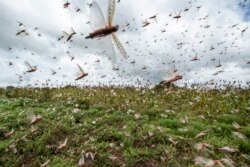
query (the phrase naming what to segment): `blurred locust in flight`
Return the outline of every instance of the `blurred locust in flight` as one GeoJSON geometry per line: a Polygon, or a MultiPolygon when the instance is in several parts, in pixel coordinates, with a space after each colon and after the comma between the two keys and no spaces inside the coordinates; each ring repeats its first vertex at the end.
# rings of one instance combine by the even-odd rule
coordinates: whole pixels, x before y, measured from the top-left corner
{"type": "Polygon", "coordinates": [[[63,8],[69,8],[70,4],[71,3],[67,1],[63,4],[63,8]]]}
{"type": "MultiPolygon", "coordinates": [[[[91,27],[94,31],[87,36],[86,35],[86,39],[92,38],[90,39],[105,37],[109,35],[111,35],[115,43],[123,58],[127,58],[127,54],[123,46],[117,37],[115,33],[116,32],[118,31],[119,27],[118,25],[112,25],[113,18],[114,16],[116,1],[114,0],[109,0],[108,9],[108,24],[105,23],[105,20],[102,12],[98,4],[94,1],[90,9],[90,25],[91,27]]],[[[108,49],[113,53],[111,54],[110,54],[109,58],[114,64],[116,61],[116,57],[115,55],[113,46],[110,37],[108,37],[108,42],[110,46],[108,49]]]]}
{"type": "Polygon", "coordinates": [[[176,19],[176,24],[178,21],[181,17],[181,10],[178,15],[174,16],[173,19],[176,19]]]}
{"type": "Polygon", "coordinates": [[[78,74],[76,75],[79,76],[75,79],[76,81],[81,79],[87,76],[89,74],[85,72],[84,71],[81,66],[80,67],[77,63],[77,66],[79,70],[78,74]]]}
{"type": "MultiPolygon", "coordinates": [[[[72,27],[71,26],[71,31],[72,32],[68,33],[64,31],[63,32],[64,36],[68,37],[67,38],[66,41],[70,41],[75,34],[76,36],[76,33],[72,27]]],[[[59,39],[58,38],[58,40],[59,40],[59,39]]]]}
{"type": "Polygon", "coordinates": [[[29,36],[28,35],[30,34],[24,29],[21,30],[16,33],[16,36],[23,35],[29,36]]]}
{"type": "Polygon", "coordinates": [[[26,61],[25,60],[25,64],[28,68],[29,69],[25,72],[32,73],[30,72],[35,72],[37,70],[37,66],[34,66],[30,65],[30,63],[26,61]]]}

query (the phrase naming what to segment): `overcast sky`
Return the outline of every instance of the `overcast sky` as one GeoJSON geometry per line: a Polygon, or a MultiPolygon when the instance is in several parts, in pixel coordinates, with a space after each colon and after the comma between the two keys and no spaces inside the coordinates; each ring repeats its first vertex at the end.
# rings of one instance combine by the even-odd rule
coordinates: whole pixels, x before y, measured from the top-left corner
{"type": "MultiPolygon", "coordinates": [[[[90,19],[89,14],[92,10],[87,4],[93,1],[70,0],[69,8],[63,8],[64,0],[0,0],[0,86],[12,85],[16,86],[48,82],[54,85],[66,84],[70,83],[83,85],[112,84],[116,85],[120,84],[133,85],[147,82],[153,84],[171,77],[174,69],[178,70],[177,73],[183,76],[182,82],[201,82],[225,80],[230,81],[237,80],[245,82],[250,81],[250,26],[250,0],[205,0],[135,0],[121,0],[116,6],[113,24],[120,26],[117,35],[129,55],[128,59],[122,59],[117,47],[113,45],[117,59],[115,66],[119,67],[119,71],[112,70],[112,64],[107,58],[111,52],[111,47],[108,43],[109,37],[98,39],[84,39],[93,30],[88,23],[90,19]],[[64,31],[69,33],[72,26],[77,34],[72,39],[72,43],[64,38],[58,41],[64,31]],[[76,63],[80,65],[89,75],[81,80],[75,81],[78,70],[76,63]],[[37,65],[38,71],[31,73],[27,73],[26,60],[33,66],[37,65]],[[25,30],[29,35],[15,36],[21,30],[25,30]],[[174,17],[180,13],[181,18],[177,21],[174,17]],[[148,26],[142,27],[145,20],[149,22],[148,26]],[[198,61],[190,61],[197,55],[198,61]],[[75,58],[72,62],[68,53],[75,58]],[[148,19],[157,14],[156,19],[148,19]],[[18,22],[22,23],[26,26],[19,26],[18,22]],[[222,66],[217,68],[219,61],[222,66]],[[52,76],[52,70],[57,73],[52,76]],[[78,7],[81,11],[75,12],[78,7]]],[[[107,17],[108,0],[96,0],[103,12],[105,20],[107,17]]]]}

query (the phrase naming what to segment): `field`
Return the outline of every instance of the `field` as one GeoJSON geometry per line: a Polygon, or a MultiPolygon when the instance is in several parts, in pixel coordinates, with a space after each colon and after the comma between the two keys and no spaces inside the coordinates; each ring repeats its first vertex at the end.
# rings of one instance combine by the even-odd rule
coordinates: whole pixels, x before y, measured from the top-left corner
{"type": "Polygon", "coordinates": [[[59,167],[82,166],[135,166],[140,167],[169,166],[173,167],[194,166],[203,166],[207,165],[214,166],[248,166],[250,162],[250,90],[231,89],[219,90],[197,90],[175,87],[152,89],[126,88],[86,88],[66,87],[64,88],[14,88],[0,89],[0,166],[6,167],[17,166],[43,166],[59,167]]]}

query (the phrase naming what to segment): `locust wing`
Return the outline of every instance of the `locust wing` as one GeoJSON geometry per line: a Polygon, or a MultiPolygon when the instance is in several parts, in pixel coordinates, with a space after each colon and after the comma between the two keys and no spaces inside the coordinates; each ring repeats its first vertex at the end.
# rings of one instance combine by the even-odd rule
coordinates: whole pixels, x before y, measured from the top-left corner
{"type": "Polygon", "coordinates": [[[116,3],[116,0],[109,0],[108,9],[108,23],[110,28],[112,25],[112,23],[114,15],[116,3]]]}
{"type": "Polygon", "coordinates": [[[29,62],[25,61],[25,65],[29,68],[27,69],[32,69],[32,67],[29,62]]]}
{"type": "Polygon", "coordinates": [[[28,120],[31,121],[32,121],[32,120],[35,116],[35,114],[31,111],[27,111],[26,114],[28,120]]]}
{"type": "Polygon", "coordinates": [[[94,1],[92,4],[92,7],[90,9],[90,26],[93,31],[103,28],[105,28],[106,25],[104,17],[99,5],[94,1]]]}
{"type": "Polygon", "coordinates": [[[77,64],[77,66],[80,72],[83,73],[84,73],[84,71],[81,66],[77,64]]]}
{"type": "Polygon", "coordinates": [[[63,31],[61,32],[63,32],[63,36],[68,37],[70,36],[67,32],[63,31]]]}
{"type": "Polygon", "coordinates": [[[126,52],[123,46],[117,36],[113,33],[112,32],[112,36],[114,40],[114,41],[116,44],[116,45],[122,56],[122,57],[126,59],[128,57],[126,52]]]}
{"type": "Polygon", "coordinates": [[[98,55],[98,56],[105,57],[111,62],[114,67],[114,64],[116,64],[116,56],[113,45],[112,40],[110,35],[108,36],[107,36],[100,38],[99,43],[102,49],[103,48],[104,48],[103,52],[99,54],[98,55]]]}
{"type": "Polygon", "coordinates": [[[72,26],[71,28],[71,34],[75,33],[74,29],[73,28],[72,26]]]}

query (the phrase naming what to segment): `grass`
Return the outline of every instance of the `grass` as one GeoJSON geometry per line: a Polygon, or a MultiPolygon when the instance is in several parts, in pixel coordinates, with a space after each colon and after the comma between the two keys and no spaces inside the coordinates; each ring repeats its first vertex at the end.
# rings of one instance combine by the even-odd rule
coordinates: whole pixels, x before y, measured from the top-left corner
{"type": "Polygon", "coordinates": [[[39,166],[50,159],[48,166],[59,167],[77,166],[79,159],[85,155],[85,166],[195,166],[194,158],[200,155],[213,160],[227,157],[218,149],[226,146],[237,149],[239,151],[227,155],[239,166],[249,165],[250,161],[244,155],[250,155],[250,90],[235,90],[231,89],[221,90],[196,90],[171,87],[167,89],[110,88],[83,88],[67,87],[58,89],[52,88],[14,88],[0,89],[0,166],[39,166]],[[207,143],[213,146],[211,152],[200,152],[193,147],[198,143],[207,143]],[[41,115],[43,119],[32,127],[27,117],[27,113],[34,113],[34,115],[41,115]],[[67,137],[68,141],[64,148],[59,150],[59,146],[67,137]],[[243,138],[237,137],[231,132],[237,132],[245,137],[243,138]],[[13,134],[6,138],[6,134],[14,129],[13,134]],[[235,122],[241,127],[239,129],[232,126],[235,122]],[[94,155],[93,160],[86,153],[94,155]],[[203,131],[204,135],[197,137],[203,131]]]}

